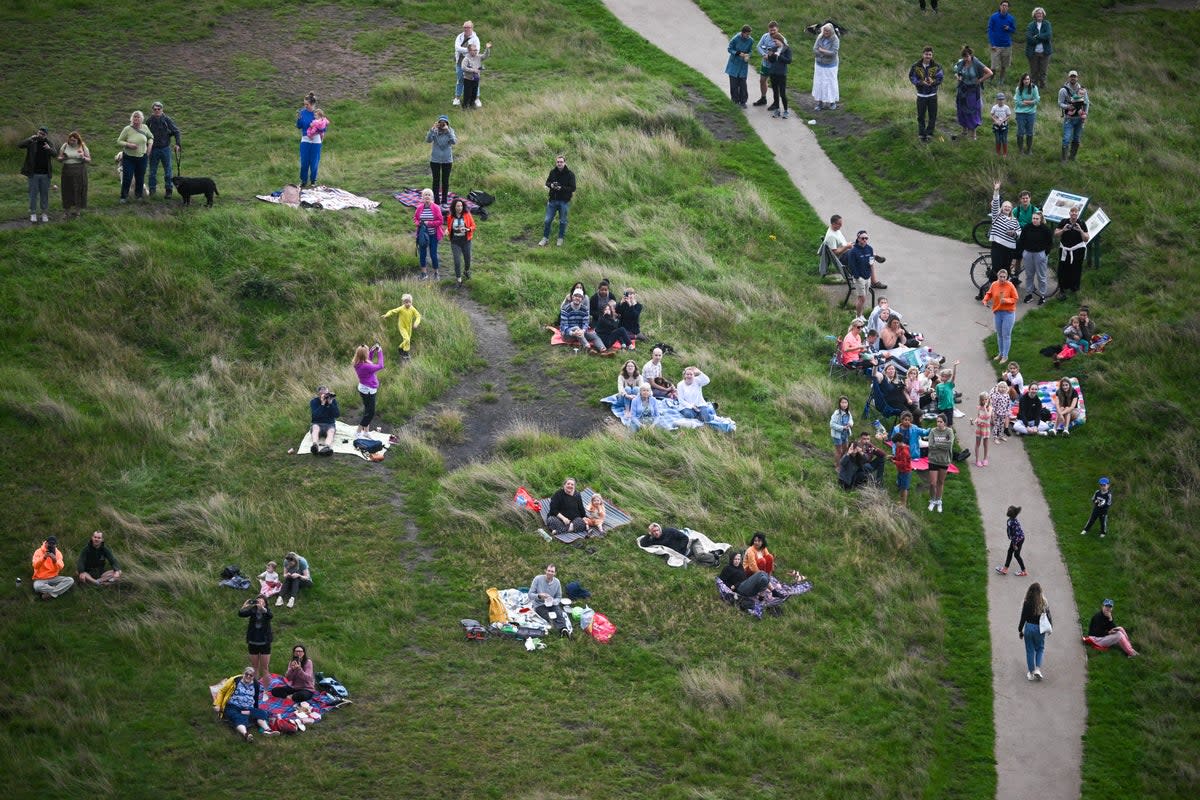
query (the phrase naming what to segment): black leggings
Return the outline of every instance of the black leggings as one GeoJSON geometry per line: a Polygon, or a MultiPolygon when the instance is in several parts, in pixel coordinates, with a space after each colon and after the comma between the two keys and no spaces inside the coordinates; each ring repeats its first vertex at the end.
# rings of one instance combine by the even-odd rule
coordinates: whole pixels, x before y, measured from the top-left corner
{"type": "Polygon", "coordinates": [[[745,104],[748,99],[747,77],[737,77],[729,76],[730,92],[731,101],[738,104],[745,104]]]}
{"type": "Polygon", "coordinates": [[[431,161],[430,164],[432,176],[432,184],[431,188],[434,194],[435,202],[439,205],[445,204],[447,199],[450,175],[453,163],[440,163],[431,161]]]}
{"type": "Polygon", "coordinates": [[[479,80],[469,80],[464,77],[463,83],[462,108],[473,110],[475,101],[478,97],[479,84],[479,80]]]}
{"type": "Polygon", "coordinates": [[[307,587],[312,585],[311,580],[300,578],[290,578],[284,578],[282,591],[282,595],[291,598],[296,597],[302,587],[307,587]]]}
{"type": "Polygon", "coordinates": [[[772,106],[780,107],[784,111],[788,111],[788,103],[786,93],[786,87],[787,75],[781,75],[773,74],[769,76],[770,78],[770,83],[773,95],[772,98],[772,106]]]}
{"type": "Polygon", "coordinates": [[[1010,540],[1010,543],[1004,567],[1007,569],[1014,557],[1020,567],[1021,571],[1026,571],[1025,565],[1021,557],[1020,552],[1025,540],[1023,538],[1017,541],[1010,540]]]}
{"type": "Polygon", "coordinates": [[[296,703],[304,702],[312,699],[314,695],[312,691],[305,689],[296,689],[286,684],[276,687],[270,690],[273,697],[280,698],[290,697],[296,703]]]}
{"type": "Polygon", "coordinates": [[[1091,527],[1097,520],[1099,521],[1102,535],[1107,534],[1107,510],[1103,510],[1094,507],[1087,523],[1084,528],[1085,531],[1090,531],[1091,527]]]}
{"type": "Polygon", "coordinates": [[[547,520],[547,527],[553,532],[557,534],[569,532],[586,532],[587,528],[586,521],[582,518],[575,518],[569,523],[565,523],[557,516],[550,516],[547,520]]]}
{"type": "Polygon", "coordinates": [[[377,393],[365,393],[360,391],[359,394],[363,404],[363,413],[359,423],[360,427],[368,428],[375,414],[377,393]]]}

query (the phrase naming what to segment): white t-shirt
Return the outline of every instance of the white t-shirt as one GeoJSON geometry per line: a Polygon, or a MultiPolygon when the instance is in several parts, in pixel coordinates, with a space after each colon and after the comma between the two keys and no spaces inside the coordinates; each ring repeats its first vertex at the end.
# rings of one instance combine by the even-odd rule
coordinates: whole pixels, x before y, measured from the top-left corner
{"type": "Polygon", "coordinates": [[[828,228],[824,240],[824,242],[827,248],[834,251],[847,245],[847,241],[841,230],[835,231],[828,228]]]}
{"type": "Polygon", "coordinates": [[[1006,125],[1012,114],[1012,108],[1006,105],[995,104],[991,109],[991,113],[994,124],[1006,125]]]}
{"type": "Polygon", "coordinates": [[[700,407],[708,405],[703,396],[702,387],[708,384],[710,379],[703,372],[699,372],[694,375],[693,381],[690,385],[683,379],[676,387],[678,400],[686,407],[700,407]]]}
{"type": "Polygon", "coordinates": [[[653,378],[661,378],[662,374],[662,366],[661,362],[656,364],[650,359],[643,367],[641,373],[645,381],[648,382],[653,378]]]}

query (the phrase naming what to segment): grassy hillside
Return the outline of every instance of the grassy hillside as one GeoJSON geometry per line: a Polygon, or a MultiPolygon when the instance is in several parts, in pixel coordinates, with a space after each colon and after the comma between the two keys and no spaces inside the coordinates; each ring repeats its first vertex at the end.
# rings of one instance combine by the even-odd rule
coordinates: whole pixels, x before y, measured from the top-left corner
{"type": "MultiPolygon", "coordinates": [[[[906,71],[928,42],[948,71],[964,42],[985,53],[984,25],[990,4],[943,4],[940,16],[922,16],[916,6],[849,2],[835,8],[788,3],[774,10],[785,31],[804,49],[810,40],[798,29],[830,13],[852,31],[842,42],[841,82],[845,111],[816,128],[826,150],[879,212],[915,227],[964,238],[984,211],[993,180],[1002,180],[1008,192],[1027,187],[1040,199],[1052,187],[1088,196],[1114,219],[1101,238],[1102,267],[1085,271],[1080,299],[1117,343],[1102,357],[1074,361],[1060,373],[1079,375],[1087,393],[1089,421],[1082,434],[1067,441],[1043,440],[1027,442],[1070,569],[1084,625],[1105,597],[1117,598],[1118,622],[1127,627],[1144,657],[1134,662],[1107,655],[1090,658],[1083,796],[1183,797],[1199,792],[1197,717],[1182,711],[1195,706],[1195,677],[1200,670],[1191,612],[1200,593],[1196,578],[1197,428],[1192,422],[1190,384],[1197,367],[1200,319],[1188,301],[1200,251],[1196,244],[1200,151],[1194,132],[1200,119],[1183,94],[1198,77],[1194,46],[1200,35],[1200,13],[1164,10],[1128,12],[1105,3],[1065,2],[1048,9],[1056,37],[1047,95],[1071,68],[1080,70],[1093,104],[1077,164],[1058,164],[1061,125],[1051,99],[1038,115],[1034,156],[997,161],[984,128],[977,143],[940,141],[924,148],[916,142],[914,108],[906,71]],[[1111,517],[1113,532],[1105,541],[1079,535],[1097,479],[1112,476],[1119,503],[1111,517]]],[[[1038,350],[1056,340],[1074,306],[1052,302],[1020,323],[1013,352],[1027,380],[1059,376],[1038,350]]],[[[765,25],[762,8],[749,3],[703,0],[701,4],[725,30],[735,30],[748,19],[760,31],[765,25]]],[[[942,91],[939,130],[955,131],[953,93],[942,91]]],[[[791,84],[808,92],[812,68],[805,58],[791,84]]],[[[1013,54],[1014,72],[1009,91],[1027,65],[1022,52],[1013,54]]],[[[963,303],[971,292],[964,265],[963,303]]],[[[1029,9],[1014,10],[1025,25],[1029,9]]]]}

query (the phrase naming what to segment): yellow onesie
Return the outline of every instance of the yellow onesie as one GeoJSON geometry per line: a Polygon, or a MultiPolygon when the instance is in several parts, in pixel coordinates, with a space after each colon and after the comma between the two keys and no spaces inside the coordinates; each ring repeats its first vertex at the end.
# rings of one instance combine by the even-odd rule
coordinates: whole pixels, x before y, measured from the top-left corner
{"type": "Polygon", "coordinates": [[[383,317],[385,319],[394,315],[398,316],[398,329],[401,336],[400,350],[407,354],[410,350],[412,333],[415,328],[419,326],[422,318],[420,312],[413,306],[406,306],[402,305],[387,312],[383,317]]]}

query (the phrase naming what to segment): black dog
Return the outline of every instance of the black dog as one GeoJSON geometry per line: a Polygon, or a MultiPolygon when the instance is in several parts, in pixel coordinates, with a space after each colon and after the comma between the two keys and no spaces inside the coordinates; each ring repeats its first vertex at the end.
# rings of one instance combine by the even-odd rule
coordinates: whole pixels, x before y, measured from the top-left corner
{"type": "Polygon", "coordinates": [[[220,195],[213,179],[205,177],[188,177],[174,176],[171,181],[181,197],[183,205],[188,205],[193,194],[204,194],[207,200],[206,207],[212,207],[214,195],[220,195]]]}

